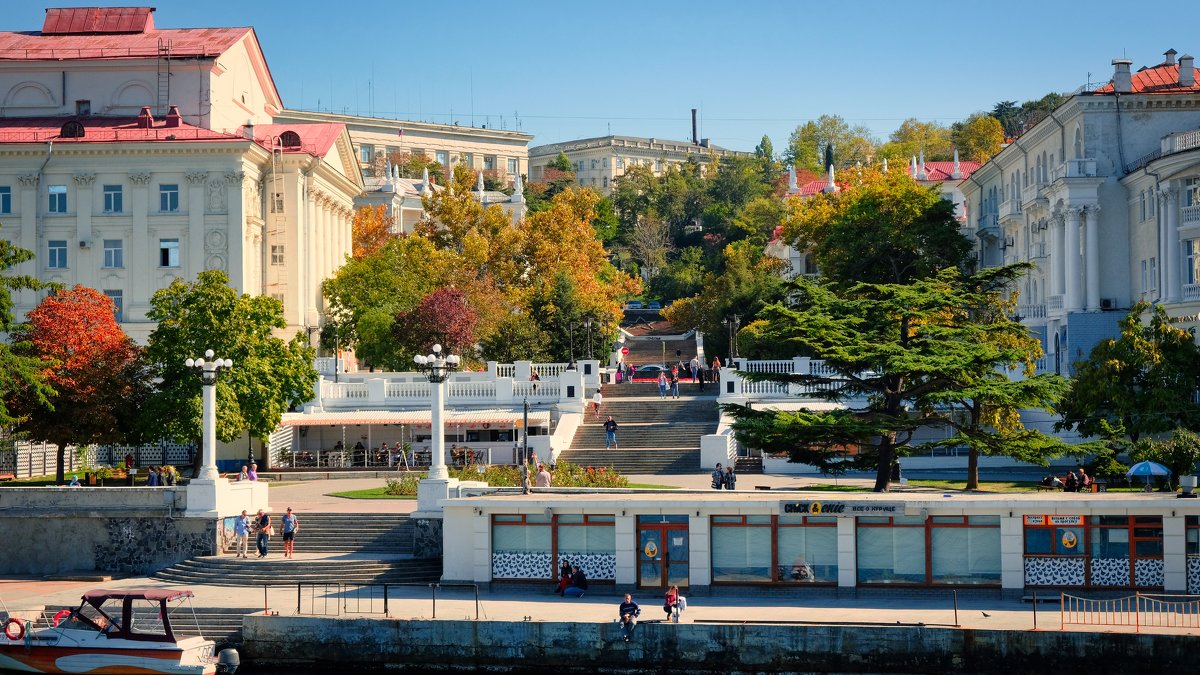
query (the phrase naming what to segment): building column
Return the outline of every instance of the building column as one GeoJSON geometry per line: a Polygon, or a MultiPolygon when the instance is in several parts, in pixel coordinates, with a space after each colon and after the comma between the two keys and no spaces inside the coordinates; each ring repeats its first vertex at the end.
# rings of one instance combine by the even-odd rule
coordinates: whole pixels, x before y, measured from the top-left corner
{"type": "Polygon", "coordinates": [[[1061,215],[1050,216],[1050,224],[1052,244],[1052,273],[1051,286],[1053,295],[1064,296],[1066,292],[1065,257],[1065,222],[1061,215]]]}
{"type": "Polygon", "coordinates": [[[838,587],[855,587],[857,583],[857,557],[856,518],[850,517],[838,517],[837,522],[837,545],[838,587]]]}
{"type": "Polygon", "coordinates": [[[245,251],[244,242],[244,234],[247,218],[254,206],[248,197],[244,171],[225,171],[224,177],[227,200],[226,217],[226,240],[228,248],[223,268],[229,274],[231,287],[242,291],[243,269],[245,251]]]}
{"type": "MultiPolygon", "coordinates": [[[[96,177],[96,173],[81,173],[73,175],[73,181],[76,187],[75,194],[76,233],[79,244],[77,251],[73,251],[69,254],[73,261],[70,266],[74,272],[73,276],[76,282],[92,288],[99,288],[98,272],[101,266],[95,259],[96,244],[94,240],[92,223],[93,203],[93,186],[96,177]]],[[[101,257],[103,253],[102,241],[100,245],[101,257]]]]}
{"type": "MultiPolygon", "coordinates": [[[[38,224],[38,196],[39,174],[30,173],[18,175],[18,181],[20,185],[18,206],[20,217],[20,228],[14,243],[25,249],[34,253],[34,258],[15,267],[14,273],[41,279],[40,265],[44,265],[46,253],[41,247],[42,233],[38,224]]],[[[22,306],[27,310],[33,308],[38,303],[37,292],[29,290],[19,290],[14,292],[14,299],[17,305],[22,306]]],[[[23,320],[23,316],[18,312],[17,320],[23,320]]]]}
{"type": "Polygon", "coordinates": [[[1086,208],[1083,213],[1085,218],[1086,284],[1086,306],[1089,311],[1100,311],[1100,252],[1098,226],[1099,207],[1093,205],[1086,208]]]}
{"type": "Polygon", "coordinates": [[[208,172],[198,170],[185,172],[185,177],[188,183],[188,190],[186,206],[188,217],[188,235],[186,239],[185,278],[193,278],[204,270],[204,259],[205,247],[204,243],[205,229],[204,213],[205,209],[205,194],[208,178],[208,172]]]}
{"type": "Polygon", "coordinates": [[[130,239],[130,257],[126,261],[129,279],[128,283],[133,297],[129,298],[126,321],[144,321],[146,312],[150,309],[149,298],[156,291],[151,278],[151,271],[157,268],[156,251],[150,239],[148,229],[148,212],[149,206],[148,187],[151,177],[149,172],[141,171],[128,174],[128,179],[131,185],[130,213],[132,222],[132,235],[130,239]]]}
{"type": "Polygon", "coordinates": [[[1187,559],[1186,524],[1184,515],[1176,516],[1173,510],[1171,516],[1163,516],[1163,552],[1164,574],[1164,591],[1169,592],[1184,593],[1188,592],[1187,573],[1187,559]]]}
{"type": "Polygon", "coordinates": [[[1162,190],[1156,190],[1152,196],[1156,200],[1155,217],[1156,231],[1158,238],[1158,249],[1157,262],[1155,269],[1156,279],[1154,280],[1157,293],[1155,300],[1162,301],[1166,297],[1167,277],[1166,267],[1167,249],[1167,241],[1165,223],[1166,197],[1162,190]]]}
{"type": "Polygon", "coordinates": [[[307,199],[303,200],[304,216],[299,222],[296,231],[297,250],[286,258],[289,266],[302,267],[306,270],[306,281],[297,288],[294,295],[301,299],[304,325],[311,327],[316,326],[319,319],[317,308],[317,295],[310,284],[315,284],[319,287],[319,278],[318,267],[315,256],[315,246],[317,227],[316,191],[308,186],[307,199]]]}
{"type": "Polygon", "coordinates": [[[1080,250],[1079,232],[1081,209],[1077,207],[1071,207],[1066,210],[1064,245],[1064,267],[1066,287],[1065,309],[1069,312],[1082,310],[1082,291],[1079,248],[1080,250]]]}
{"type": "Polygon", "coordinates": [[[1001,568],[1001,584],[1003,589],[1024,589],[1024,545],[1023,516],[1019,515],[1013,516],[1010,511],[1010,516],[1000,518],[1000,546],[1001,568]]]}
{"type": "Polygon", "coordinates": [[[1181,248],[1178,229],[1179,217],[1179,190],[1174,187],[1168,187],[1164,192],[1165,198],[1166,216],[1165,251],[1166,283],[1162,293],[1168,303],[1179,302],[1181,295],[1181,283],[1182,279],[1180,253],[1181,248]]]}

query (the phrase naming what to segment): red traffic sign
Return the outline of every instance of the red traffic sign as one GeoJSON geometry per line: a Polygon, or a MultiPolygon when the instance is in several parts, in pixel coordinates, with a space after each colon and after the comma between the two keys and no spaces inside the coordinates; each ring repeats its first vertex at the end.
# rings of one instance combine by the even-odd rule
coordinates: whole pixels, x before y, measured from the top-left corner
{"type": "Polygon", "coordinates": [[[629,348],[627,347],[622,347],[621,350],[622,355],[627,355],[629,352],[629,348]]]}

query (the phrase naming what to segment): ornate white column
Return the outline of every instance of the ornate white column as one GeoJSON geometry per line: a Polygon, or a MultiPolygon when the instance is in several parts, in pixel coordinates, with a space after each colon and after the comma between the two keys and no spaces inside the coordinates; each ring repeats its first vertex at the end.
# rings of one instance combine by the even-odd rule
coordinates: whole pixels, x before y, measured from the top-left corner
{"type": "Polygon", "coordinates": [[[309,285],[315,282],[319,279],[315,257],[316,249],[317,216],[316,193],[315,189],[309,187],[304,206],[304,217],[297,229],[297,250],[294,255],[289,255],[287,262],[289,266],[295,266],[298,270],[303,266],[305,283],[301,284],[293,293],[302,300],[303,320],[306,326],[316,326],[318,319],[316,296],[309,285]]]}
{"type": "Polygon", "coordinates": [[[1090,205],[1083,212],[1085,218],[1086,282],[1086,306],[1089,311],[1100,311],[1100,252],[1098,226],[1098,216],[1100,208],[1094,205],[1090,205]]]}
{"type": "Polygon", "coordinates": [[[205,197],[208,179],[208,172],[199,170],[192,170],[185,173],[185,178],[188,183],[188,193],[186,205],[188,220],[188,234],[185,239],[187,247],[186,254],[185,278],[191,278],[204,270],[205,204],[205,197]]]}
{"type": "Polygon", "coordinates": [[[1081,284],[1079,227],[1080,225],[1081,209],[1077,207],[1071,207],[1066,210],[1064,244],[1064,267],[1066,287],[1066,296],[1064,306],[1068,312],[1082,310],[1082,291],[1081,284]]]}
{"type": "Polygon", "coordinates": [[[151,270],[156,268],[159,262],[156,258],[157,252],[154,248],[155,242],[151,242],[148,227],[149,201],[148,190],[151,174],[145,171],[136,171],[127,175],[131,186],[130,212],[132,223],[132,234],[130,244],[130,257],[126,261],[129,277],[128,284],[132,296],[127,303],[130,309],[124,317],[126,321],[144,320],[145,312],[149,310],[149,299],[155,290],[151,277],[151,270]]]}
{"type": "Polygon", "coordinates": [[[1165,251],[1166,283],[1161,295],[1168,302],[1176,302],[1180,301],[1181,279],[1180,241],[1178,232],[1179,210],[1178,189],[1172,186],[1164,190],[1166,213],[1165,251]]]}
{"type": "MultiPolygon", "coordinates": [[[[19,235],[12,242],[35,254],[34,258],[15,267],[14,272],[36,278],[41,278],[38,262],[45,259],[46,252],[42,248],[42,230],[39,226],[38,214],[39,210],[38,195],[39,176],[35,173],[19,174],[17,179],[20,185],[17,205],[20,215],[19,235]]],[[[37,292],[29,290],[19,290],[14,292],[14,300],[27,309],[31,309],[38,303],[37,292]]]]}
{"type": "Polygon", "coordinates": [[[74,173],[73,178],[76,188],[74,211],[76,215],[76,233],[80,245],[77,254],[72,252],[71,256],[78,256],[70,266],[74,272],[73,276],[76,282],[95,288],[99,287],[98,271],[100,267],[94,259],[93,251],[95,251],[97,243],[101,244],[100,249],[102,255],[102,242],[95,242],[92,223],[93,203],[93,187],[96,177],[95,173],[74,173]]]}

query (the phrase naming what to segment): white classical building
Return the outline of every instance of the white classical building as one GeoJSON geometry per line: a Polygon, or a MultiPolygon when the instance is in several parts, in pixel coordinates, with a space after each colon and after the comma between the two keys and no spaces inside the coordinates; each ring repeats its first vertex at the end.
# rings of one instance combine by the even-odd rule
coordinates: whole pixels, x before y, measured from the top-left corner
{"type": "Polygon", "coordinates": [[[640,165],[648,167],[658,177],[673,167],[678,168],[690,160],[699,163],[702,168],[720,158],[740,156],[749,157],[752,153],[731,150],[712,145],[708,139],[701,139],[699,143],[629,136],[610,135],[537,146],[529,150],[529,180],[534,181],[544,180],[547,166],[561,153],[566,155],[574,167],[577,183],[582,186],[593,187],[606,194],[612,190],[612,181],[624,175],[628,169],[640,165]]]}
{"type": "MultiPolygon", "coordinates": [[[[240,292],[271,295],[283,301],[289,334],[302,327],[318,325],[324,308],[318,285],[340,265],[349,250],[353,201],[363,187],[348,133],[340,124],[270,124],[283,107],[252,28],[157,29],[151,7],[48,9],[42,31],[0,32],[0,93],[3,103],[0,133],[0,236],[36,254],[15,271],[66,285],[82,284],[102,290],[115,301],[120,319],[131,336],[142,341],[154,327],[146,318],[150,296],[176,279],[190,280],[205,269],[223,269],[240,292]]],[[[41,296],[23,291],[15,296],[18,314],[34,308],[41,296]]]]}
{"type": "Polygon", "coordinates": [[[1085,357],[1098,341],[1115,333],[1117,322],[1134,301],[1144,299],[1166,304],[1172,315],[1195,314],[1194,272],[1189,268],[1200,219],[1187,220],[1195,198],[1190,191],[1200,172],[1190,148],[1196,140],[1188,132],[1200,129],[1200,93],[1191,56],[1175,59],[1176,51],[1169,50],[1162,63],[1131,73],[1131,60],[1115,59],[1113,81],[1097,89],[1079,91],[974,173],[962,189],[973,208],[979,260],[982,265],[1033,262],[1036,269],[1021,282],[1019,315],[1043,340],[1047,356],[1042,368],[1066,374],[1071,363],[1085,357]]]}

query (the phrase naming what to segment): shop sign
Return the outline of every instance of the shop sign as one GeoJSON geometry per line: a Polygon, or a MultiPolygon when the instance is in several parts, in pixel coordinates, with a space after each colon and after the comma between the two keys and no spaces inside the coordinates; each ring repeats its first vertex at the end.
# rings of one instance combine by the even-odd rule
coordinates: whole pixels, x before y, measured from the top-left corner
{"type": "Polygon", "coordinates": [[[889,516],[904,515],[906,505],[902,502],[885,502],[875,501],[853,502],[837,500],[839,501],[785,502],[781,502],[781,513],[805,515],[875,516],[889,516]]]}
{"type": "Polygon", "coordinates": [[[1080,515],[1026,515],[1024,518],[1024,524],[1028,526],[1053,525],[1054,526],[1081,526],[1084,518],[1080,515]]]}

